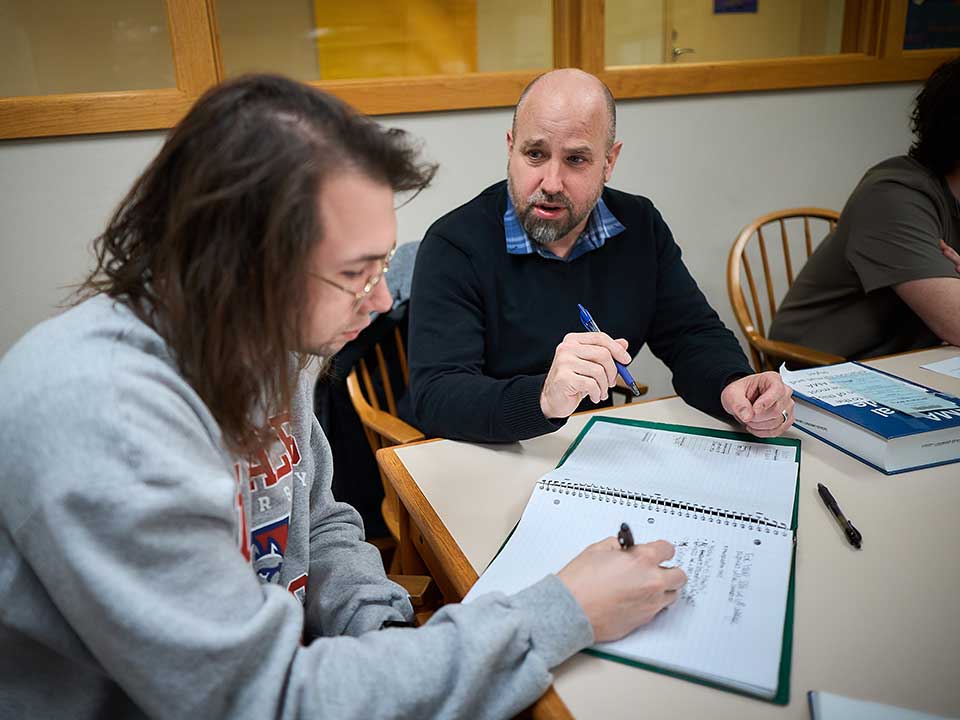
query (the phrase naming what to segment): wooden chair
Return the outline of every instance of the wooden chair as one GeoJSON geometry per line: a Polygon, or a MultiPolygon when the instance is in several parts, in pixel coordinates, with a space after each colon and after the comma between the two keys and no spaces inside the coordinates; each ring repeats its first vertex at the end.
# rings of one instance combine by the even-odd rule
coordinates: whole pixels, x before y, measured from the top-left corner
{"type": "MultiPolygon", "coordinates": [[[[378,449],[426,439],[421,431],[397,417],[397,398],[410,380],[401,326],[397,325],[389,330],[356,364],[347,377],[347,389],[351,402],[361,421],[368,442],[375,455],[378,449]]],[[[390,574],[425,575],[433,581],[435,589],[428,593],[423,606],[426,612],[417,613],[419,618],[428,617],[431,604],[435,607],[445,602],[457,601],[459,597],[443,571],[441,565],[410,517],[378,463],[384,494],[381,511],[395,547],[389,566],[390,574]]]]}
{"type": "MultiPolygon", "coordinates": [[[[425,439],[424,433],[397,417],[396,399],[409,381],[404,340],[399,325],[393,325],[355,365],[346,379],[348,394],[363,427],[365,436],[373,453],[382,448],[425,439]],[[398,380],[402,385],[394,388],[398,380]]],[[[412,526],[409,516],[378,464],[384,495],[381,510],[384,521],[390,533],[390,539],[370,539],[389,559],[388,569],[391,579],[406,587],[419,622],[424,622],[445,599],[453,596],[450,584],[433,575],[439,564],[426,548],[419,530],[412,526]]]]}
{"type": "MultiPolygon", "coordinates": [[[[813,253],[811,221],[822,227],[821,238],[835,227],[840,214],[832,210],[805,207],[777,211],[761,216],[743,228],[737,237],[729,254],[727,269],[727,289],[735,317],[749,344],[753,365],[758,372],[777,369],[781,362],[790,361],[807,366],[820,366],[844,361],[845,358],[796,344],[767,339],[766,329],[772,321],[782,297],[794,282],[794,272],[788,226],[799,230],[802,224],[804,256],[800,265],[813,253]],[[756,261],[766,290],[766,303],[762,303],[758,294],[751,257],[756,261]],[[763,230],[772,223],[779,225],[779,243],[773,241],[769,249],[763,230]],[[752,305],[748,305],[740,275],[745,275],[752,305]],[[781,276],[785,278],[785,287],[776,279],[781,276]],[[756,237],[756,244],[749,242],[756,237]],[[764,317],[765,309],[767,313],[766,323],[764,317]]],[[[799,247],[800,243],[796,240],[793,247],[799,247]]]]}
{"type": "MultiPolygon", "coordinates": [[[[386,354],[391,352],[398,364],[404,387],[407,383],[409,376],[406,360],[406,352],[400,328],[396,326],[380,342],[374,343],[372,351],[358,361],[347,377],[347,389],[352,404],[362,424],[367,441],[374,455],[379,448],[421,440],[426,438],[422,432],[397,417],[396,395],[394,390],[391,375],[396,379],[396,372],[391,373],[386,354]],[[379,388],[374,385],[374,376],[380,381],[379,388]],[[391,343],[394,347],[384,347],[391,343]]],[[[384,494],[381,510],[384,521],[394,541],[399,543],[401,534],[401,505],[396,493],[380,470],[384,494]]],[[[390,564],[390,572],[398,572],[403,564],[401,554],[396,552],[390,564]]]]}

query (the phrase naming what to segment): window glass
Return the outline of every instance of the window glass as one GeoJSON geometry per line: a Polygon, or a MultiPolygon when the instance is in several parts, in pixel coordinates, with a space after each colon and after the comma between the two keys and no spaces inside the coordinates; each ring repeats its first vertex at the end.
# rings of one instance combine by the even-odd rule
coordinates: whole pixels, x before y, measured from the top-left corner
{"type": "Polygon", "coordinates": [[[509,0],[364,0],[352,3],[339,0],[279,0],[268,3],[258,0],[217,0],[217,22],[225,73],[230,76],[250,71],[275,71],[306,81],[437,75],[457,75],[469,73],[544,68],[552,66],[552,0],[529,0],[519,3],[509,0]]]}
{"type": "Polygon", "coordinates": [[[687,63],[834,54],[841,52],[845,4],[843,0],[680,0],[605,0],[605,49],[607,66],[687,63]]]}
{"type": "Polygon", "coordinates": [[[77,2],[73,0],[0,0],[0,96],[45,95],[49,94],[163,88],[176,86],[165,0],[98,0],[94,2],[77,2]]]}

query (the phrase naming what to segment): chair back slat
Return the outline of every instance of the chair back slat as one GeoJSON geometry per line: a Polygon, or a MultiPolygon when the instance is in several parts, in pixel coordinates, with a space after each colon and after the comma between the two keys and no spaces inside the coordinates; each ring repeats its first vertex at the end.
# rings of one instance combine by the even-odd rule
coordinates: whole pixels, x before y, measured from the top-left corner
{"type": "MultiPolygon", "coordinates": [[[[781,218],[779,222],[781,233],[781,240],[788,287],[792,286],[794,278],[792,268],[790,249],[788,236],[784,220],[781,218]]],[[[771,304],[775,301],[771,296],[771,304]]]]}
{"type": "Polygon", "coordinates": [[[805,241],[806,257],[809,258],[812,254],[812,244],[810,228],[809,217],[804,216],[803,220],[805,241]]]}
{"type": "MultiPolygon", "coordinates": [[[[757,234],[763,271],[763,277],[766,288],[769,307],[771,317],[775,311],[775,304],[771,270],[765,241],[762,232],[762,227],[757,227],[757,234]]],[[[762,315],[758,309],[758,322],[761,321],[762,315]]],[[[761,325],[761,333],[763,331],[761,325]]]]}
{"type": "Polygon", "coordinates": [[[409,385],[409,373],[404,342],[399,328],[394,328],[394,335],[400,367],[405,385],[409,385]]]}
{"type": "Polygon", "coordinates": [[[372,381],[372,379],[365,359],[361,358],[358,363],[360,371],[365,396],[369,404],[376,410],[382,410],[372,381]]]}
{"type": "Polygon", "coordinates": [[[381,346],[378,342],[374,347],[378,363],[380,376],[387,405],[388,412],[393,416],[397,416],[397,409],[393,391],[389,376],[387,363],[381,346]]]}
{"type": "Polygon", "coordinates": [[[759,298],[753,274],[748,257],[745,254],[742,258],[743,266],[750,291],[752,303],[754,310],[753,323],[758,329],[761,335],[765,335],[762,312],[759,298]]]}

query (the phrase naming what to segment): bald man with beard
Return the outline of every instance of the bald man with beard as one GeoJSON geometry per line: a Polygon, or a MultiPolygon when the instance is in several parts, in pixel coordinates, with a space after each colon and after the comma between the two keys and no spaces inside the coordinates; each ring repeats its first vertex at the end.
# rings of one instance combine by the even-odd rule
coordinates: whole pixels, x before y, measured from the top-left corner
{"type": "Polygon", "coordinates": [[[507,178],[432,224],[420,248],[413,280],[409,338],[412,420],[431,435],[480,442],[511,442],[558,430],[572,412],[610,404],[609,390],[618,380],[614,360],[626,365],[645,343],[672,370],[675,389],[687,403],[711,415],[741,425],[758,437],[778,436],[793,423],[793,401],[776,372],[754,374],[735,337],[719,320],[681,260],[681,251],[651,200],[607,187],[623,145],[616,138],[616,107],[608,88],[595,77],[574,68],[548,72],[532,82],[520,96],[506,140],[508,156],[507,178]],[[583,332],[577,305],[586,305],[606,332],[583,332]]]}

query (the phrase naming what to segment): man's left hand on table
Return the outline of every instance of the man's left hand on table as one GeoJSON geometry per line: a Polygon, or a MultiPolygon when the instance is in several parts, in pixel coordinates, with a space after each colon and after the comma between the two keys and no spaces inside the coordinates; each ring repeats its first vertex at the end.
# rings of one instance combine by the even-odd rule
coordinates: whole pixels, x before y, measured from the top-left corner
{"type": "Polygon", "coordinates": [[[777,372],[769,371],[743,377],[728,384],[721,393],[721,401],[723,408],[745,426],[750,433],[758,437],[775,437],[780,435],[792,425],[794,418],[794,403],[791,389],[785,385],[777,372]]]}

